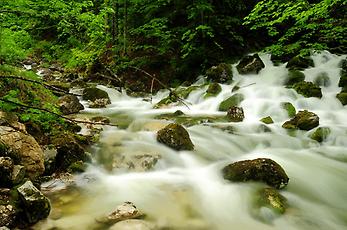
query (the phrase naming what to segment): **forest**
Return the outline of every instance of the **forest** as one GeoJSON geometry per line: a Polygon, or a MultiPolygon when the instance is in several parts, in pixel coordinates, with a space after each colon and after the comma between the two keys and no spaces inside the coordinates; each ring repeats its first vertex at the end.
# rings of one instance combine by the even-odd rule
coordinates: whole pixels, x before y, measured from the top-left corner
{"type": "MultiPolygon", "coordinates": [[[[340,199],[346,190],[339,176],[346,172],[346,139],[345,124],[347,97],[347,2],[343,0],[142,0],[0,0],[0,229],[115,229],[135,229],[136,223],[143,229],[229,229],[231,223],[243,229],[304,229],[342,229],[347,226],[347,208],[340,199]],[[218,185],[221,189],[224,181],[235,182],[255,181],[268,185],[263,188],[257,184],[235,189],[240,194],[249,194],[233,202],[234,208],[249,207],[247,211],[234,214],[246,220],[238,222],[221,214],[221,210],[213,206],[209,213],[201,200],[212,199],[210,193],[196,193],[196,186],[208,186],[198,174],[199,182],[192,183],[191,173],[201,174],[192,169],[198,165],[214,166],[228,160],[235,162],[218,171],[223,179],[218,185]],[[326,179],[336,178],[337,189],[333,195],[322,184],[322,193],[304,201],[311,190],[296,180],[292,159],[272,152],[291,152],[295,150],[328,158],[322,166],[327,168],[326,179]],[[141,184],[148,179],[154,191],[165,193],[157,198],[167,206],[167,213],[162,214],[163,207],[155,203],[152,192],[148,187],[138,188],[131,183],[141,184]],[[134,172],[142,172],[146,179],[130,178],[123,188],[117,187],[113,177],[121,178],[134,172]],[[316,205],[325,210],[313,217],[301,214],[316,205]],[[286,209],[298,213],[298,224],[292,219],[282,219],[286,209]],[[293,174],[293,186],[282,192],[289,179],[281,166],[287,166],[289,174],[293,174]],[[99,182],[87,187],[81,178],[90,174],[99,182]],[[182,179],[176,179],[170,168],[182,167],[182,179]],[[93,202],[105,196],[98,210],[90,212],[93,202]],[[118,189],[119,198],[111,199],[107,189],[118,189]],[[93,221],[78,222],[79,215],[92,216],[93,221]],[[157,172],[169,182],[162,184],[151,172],[157,172]],[[320,214],[334,212],[334,218],[324,221],[320,214]],[[144,221],[121,226],[117,224],[132,219],[144,221]],[[328,194],[337,197],[330,203],[323,198],[328,194]],[[192,159],[184,155],[191,151],[199,157],[192,159]],[[258,150],[269,151],[269,156],[255,154],[258,150]],[[295,195],[304,200],[301,205],[295,204],[295,195]],[[134,189],[138,194],[125,195],[127,189],[134,189]],[[340,163],[334,172],[331,159],[340,163]],[[116,206],[117,210],[107,216],[105,213],[116,206]],[[72,211],[78,205],[87,210],[72,211]],[[260,209],[265,206],[270,209],[269,214],[260,209]],[[139,198],[139,194],[147,195],[148,200],[139,198]],[[247,207],[239,202],[249,199],[247,207]],[[184,189],[174,188],[177,181],[184,189]],[[58,183],[64,184],[64,188],[55,188],[58,183]],[[170,151],[179,152],[173,158],[170,151]],[[313,227],[307,223],[317,221],[313,227]],[[206,156],[216,150],[216,155],[206,156]],[[149,137],[147,131],[157,138],[149,137]],[[227,154],[225,148],[233,152],[227,154]]],[[[316,157],[308,166],[315,172],[321,159],[316,157]]],[[[213,184],[212,179],[205,175],[206,180],[213,184]]],[[[217,199],[217,203],[224,207],[224,203],[217,199]]],[[[302,168],[301,174],[310,174],[302,168]]],[[[305,160],[301,154],[297,159],[305,160]]],[[[210,175],[218,174],[209,170],[210,175]]]]}

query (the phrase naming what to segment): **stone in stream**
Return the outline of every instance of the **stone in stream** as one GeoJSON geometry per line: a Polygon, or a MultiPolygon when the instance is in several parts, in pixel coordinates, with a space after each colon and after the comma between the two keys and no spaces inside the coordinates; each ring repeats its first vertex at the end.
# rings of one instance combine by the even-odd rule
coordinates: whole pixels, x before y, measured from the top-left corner
{"type": "Polygon", "coordinates": [[[299,70],[305,69],[309,67],[314,67],[314,63],[312,59],[313,58],[307,57],[303,57],[299,55],[294,57],[289,60],[286,66],[286,68],[291,69],[301,69],[299,70]]]}
{"type": "Polygon", "coordinates": [[[270,159],[264,158],[256,158],[258,159],[240,161],[230,164],[224,167],[222,171],[223,178],[230,181],[236,182],[257,181],[266,183],[268,185],[278,189],[284,188],[288,183],[289,179],[283,168],[279,164],[274,161],[270,159]]]}
{"type": "Polygon", "coordinates": [[[206,71],[206,74],[207,78],[215,82],[225,83],[226,82],[232,80],[233,76],[231,65],[229,65],[225,63],[222,63],[217,66],[213,66],[206,71]]]}
{"type": "Polygon", "coordinates": [[[18,193],[23,205],[25,214],[28,221],[28,223],[32,224],[36,223],[40,220],[45,219],[49,215],[51,208],[50,202],[49,202],[48,198],[43,195],[32,183],[31,181],[27,181],[21,186],[17,188],[18,193]]]}
{"type": "Polygon", "coordinates": [[[245,116],[244,117],[244,112],[242,107],[239,107],[233,106],[229,108],[227,112],[227,117],[229,121],[234,122],[242,122],[245,116]]]}
{"type": "Polygon", "coordinates": [[[258,72],[266,66],[260,58],[258,54],[253,54],[255,55],[250,55],[243,57],[239,63],[236,67],[238,71],[241,74],[243,74],[260,73],[258,72]]]}
{"type": "Polygon", "coordinates": [[[269,116],[262,118],[260,121],[266,124],[270,124],[274,123],[273,119],[269,116]]]}
{"type": "Polygon", "coordinates": [[[294,106],[289,102],[282,102],[281,105],[281,107],[287,111],[287,113],[290,118],[295,116],[296,114],[296,110],[294,106]]]}
{"type": "Polygon", "coordinates": [[[235,106],[239,106],[239,105],[244,99],[244,98],[243,94],[237,93],[235,94],[221,102],[218,109],[220,111],[228,111],[229,108],[235,106]]]}
{"type": "Polygon", "coordinates": [[[189,136],[189,134],[184,127],[178,124],[174,123],[172,123],[157,132],[157,141],[166,145],[176,150],[193,150],[194,146],[189,136]]]}
{"type": "Polygon", "coordinates": [[[211,83],[206,91],[206,93],[204,97],[206,98],[214,96],[217,96],[222,90],[221,86],[219,85],[221,84],[215,83],[211,83]]]}
{"type": "Polygon", "coordinates": [[[144,220],[134,219],[129,219],[131,220],[127,220],[121,221],[115,224],[108,229],[110,230],[156,230],[158,229],[155,225],[150,222],[144,220]]]}
{"type": "Polygon", "coordinates": [[[318,85],[319,86],[329,87],[331,84],[331,82],[329,76],[326,72],[322,72],[320,73],[316,76],[314,80],[314,84],[318,85]]]}
{"type": "Polygon", "coordinates": [[[72,114],[80,112],[79,111],[84,109],[84,107],[79,101],[77,97],[73,95],[66,95],[61,97],[60,97],[57,103],[61,112],[65,115],[72,114]]]}
{"type": "Polygon", "coordinates": [[[318,126],[319,124],[319,117],[315,113],[307,111],[308,110],[302,110],[304,111],[299,111],[293,118],[283,124],[282,127],[286,129],[299,129],[308,131],[318,126]]]}
{"type": "Polygon", "coordinates": [[[318,142],[323,142],[329,135],[331,131],[330,128],[326,127],[320,127],[316,129],[310,136],[310,138],[317,141],[318,142]]]}
{"type": "Polygon", "coordinates": [[[341,103],[342,105],[346,105],[347,103],[347,92],[341,92],[337,94],[336,97],[341,103]]]}
{"type": "Polygon", "coordinates": [[[107,93],[107,92],[104,91],[95,87],[84,88],[82,96],[83,100],[87,100],[92,102],[91,105],[99,108],[101,108],[97,106],[103,106],[105,107],[106,105],[111,103],[110,99],[107,93]]]}
{"type": "Polygon", "coordinates": [[[313,83],[311,82],[302,81],[296,83],[292,86],[295,91],[300,94],[304,96],[305,97],[314,97],[321,98],[322,96],[321,88],[313,83]]]}
{"type": "Polygon", "coordinates": [[[305,80],[305,76],[304,73],[298,70],[289,70],[287,80],[286,78],[285,85],[288,86],[292,86],[294,84],[305,80]]]}

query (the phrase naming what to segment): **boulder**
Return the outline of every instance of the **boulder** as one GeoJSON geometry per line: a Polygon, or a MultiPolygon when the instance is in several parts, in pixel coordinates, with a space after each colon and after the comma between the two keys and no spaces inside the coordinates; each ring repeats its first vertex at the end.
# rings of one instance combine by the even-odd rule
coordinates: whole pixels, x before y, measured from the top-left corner
{"type": "Polygon", "coordinates": [[[323,142],[328,136],[331,132],[330,128],[326,127],[320,127],[316,129],[310,136],[310,138],[317,141],[318,142],[323,142]]]}
{"type": "Polygon", "coordinates": [[[227,119],[232,122],[242,122],[245,116],[244,117],[244,112],[242,107],[239,107],[233,106],[229,108],[227,112],[227,119]]]}
{"type": "Polygon", "coordinates": [[[8,204],[9,205],[0,205],[0,230],[3,226],[4,230],[6,226],[8,229],[12,228],[15,223],[16,223],[16,219],[17,213],[15,209],[12,205],[8,204]]]}
{"type": "Polygon", "coordinates": [[[304,96],[305,97],[314,97],[321,98],[322,96],[321,88],[313,83],[312,82],[308,82],[302,81],[297,83],[296,82],[293,86],[293,89],[297,91],[296,92],[304,96]]]}
{"type": "Polygon", "coordinates": [[[313,58],[307,57],[303,57],[299,55],[294,57],[289,60],[286,66],[286,68],[293,69],[301,69],[301,70],[305,69],[309,67],[314,67],[314,63],[312,59],[313,58]]]}
{"type": "Polygon", "coordinates": [[[92,102],[94,102],[98,99],[103,99],[109,104],[111,103],[110,99],[107,93],[107,92],[104,91],[95,87],[84,88],[82,95],[83,100],[88,100],[92,102]]]}
{"type": "Polygon", "coordinates": [[[139,218],[143,216],[143,213],[139,211],[135,205],[131,202],[127,201],[117,207],[116,210],[109,214],[105,217],[98,218],[96,221],[100,223],[108,225],[112,225],[118,222],[126,220],[139,218]]]}
{"type": "Polygon", "coordinates": [[[10,187],[12,183],[13,163],[13,162],[11,158],[7,157],[0,157],[0,187],[10,187]]]}
{"type": "Polygon", "coordinates": [[[205,98],[209,97],[216,96],[222,91],[222,89],[220,85],[221,84],[215,83],[211,83],[206,91],[205,98]]]}
{"type": "Polygon", "coordinates": [[[94,101],[90,101],[89,103],[89,107],[92,108],[104,108],[109,104],[110,104],[109,100],[106,98],[100,98],[102,99],[97,99],[94,101]]]}
{"type": "Polygon", "coordinates": [[[32,183],[31,181],[26,181],[23,185],[17,188],[18,193],[23,205],[25,214],[27,219],[28,223],[32,224],[36,223],[40,220],[47,218],[50,212],[51,208],[50,202],[49,202],[48,198],[43,195],[32,183]]]}
{"type": "Polygon", "coordinates": [[[347,103],[347,92],[341,92],[337,94],[336,97],[341,103],[342,105],[346,105],[347,103]]]}
{"type": "Polygon", "coordinates": [[[294,106],[289,102],[282,102],[281,105],[282,108],[286,110],[289,117],[294,117],[296,114],[296,110],[294,106]]]}
{"type": "Polygon", "coordinates": [[[298,70],[289,70],[287,80],[286,78],[285,85],[288,86],[292,86],[294,84],[305,80],[305,76],[304,73],[298,70]]]}
{"type": "Polygon", "coordinates": [[[253,160],[246,160],[233,163],[228,165],[223,168],[222,172],[224,179],[231,181],[236,182],[257,181],[266,183],[268,185],[278,189],[284,188],[288,183],[289,179],[283,168],[279,164],[274,161],[270,159],[264,158],[258,158],[253,160]]]}
{"type": "Polygon", "coordinates": [[[157,141],[166,145],[176,150],[193,150],[194,146],[189,136],[189,134],[184,127],[178,124],[174,123],[172,123],[157,132],[157,141]]]}
{"type": "Polygon", "coordinates": [[[215,82],[225,83],[226,82],[232,80],[233,76],[231,65],[224,63],[222,63],[217,66],[213,66],[209,69],[206,72],[206,74],[207,78],[215,82]]]}
{"type": "Polygon", "coordinates": [[[62,113],[66,115],[76,113],[80,112],[79,111],[84,109],[84,107],[79,101],[77,97],[73,95],[66,95],[61,97],[60,97],[57,103],[62,113]]]}
{"type": "Polygon", "coordinates": [[[131,220],[127,220],[121,221],[115,224],[108,229],[110,230],[154,230],[158,229],[155,225],[147,221],[143,220],[133,219],[129,219],[131,220]]]}
{"type": "Polygon", "coordinates": [[[270,124],[274,123],[273,119],[269,116],[262,118],[260,121],[266,124],[270,124]]]}
{"type": "Polygon", "coordinates": [[[329,77],[327,73],[326,72],[322,72],[320,73],[316,76],[314,80],[314,84],[318,85],[319,86],[329,87],[331,84],[330,78],[329,77]]]}
{"type": "Polygon", "coordinates": [[[307,111],[308,110],[302,110],[304,111],[300,111],[290,120],[285,122],[282,126],[283,128],[290,129],[298,129],[296,128],[303,130],[310,130],[318,126],[319,124],[319,117],[315,113],[307,111]]]}
{"type": "Polygon", "coordinates": [[[11,157],[15,164],[24,165],[27,175],[32,179],[43,174],[44,170],[44,155],[42,149],[33,137],[25,133],[18,131],[13,128],[5,126],[0,126],[0,141],[6,145],[11,151],[11,157]]]}
{"type": "Polygon", "coordinates": [[[240,103],[244,100],[244,96],[242,94],[238,93],[235,94],[221,102],[218,109],[220,111],[228,111],[229,108],[235,106],[239,106],[240,103]]]}
{"type": "Polygon", "coordinates": [[[255,55],[244,56],[246,57],[242,58],[238,65],[236,67],[237,69],[240,74],[244,74],[259,73],[259,71],[265,67],[265,65],[261,59],[260,58],[258,54],[253,54],[255,55]]]}

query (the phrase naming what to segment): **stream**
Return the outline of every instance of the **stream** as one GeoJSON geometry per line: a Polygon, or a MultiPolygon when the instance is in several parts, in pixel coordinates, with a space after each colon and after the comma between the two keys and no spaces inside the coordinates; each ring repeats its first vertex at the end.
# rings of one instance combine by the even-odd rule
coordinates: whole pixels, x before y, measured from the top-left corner
{"type": "Polygon", "coordinates": [[[322,87],[323,98],[306,98],[283,86],[288,72],[284,65],[275,66],[268,55],[260,55],[266,67],[257,74],[239,75],[233,64],[234,80],[231,84],[222,84],[222,92],[215,97],[203,98],[208,85],[201,76],[194,85],[200,86],[185,99],[187,105],[178,104],[170,107],[154,109],[154,105],[170,93],[166,90],[160,91],[151,98],[136,98],[104,86],[97,87],[108,92],[112,104],[102,109],[93,109],[86,106],[88,102],[82,101],[86,108],[81,116],[106,116],[119,127],[104,127],[99,142],[90,149],[94,158],[86,172],[75,176],[71,184],[59,182],[42,185],[52,187],[50,192],[46,194],[52,202],[52,212],[48,219],[37,224],[33,229],[96,229],[95,219],[108,214],[125,201],[131,201],[146,215],[146,219],[156,224],[159,229],[186,230],[225,230],[234,229],[251,230],[255,229],[266,230],[332,230],[347,229],[347,108],[338,101],[335,96],[342,89],[338,87],[340,69],[337,64],[347,56],[338,56],[325,52],[312,56],[316,67],[304,70],[305,81],[314,81],[320,73],[325,72],[329,77],[331,85],[322,87]],[[242,183],[234,183],[224,180],[221,174],[221,169],[232,162],[260,157],[269,158],[281,165],[290,178],[288,186],[279,192],[288,200],[289,207],[283,215],[275,216],[263,210],[255,211],[252,202],[255,191],[266,185],[252,182],[242,183]],[[195,146],[193,151],[176,151],[156,141],[156,132],[173,121],[165,119],[157,119],[159,115],[173,113],[179,109],[193,121],[184,124],[195,146]],[[281,108],[281,102],[291,102],[297,111],[306,109],[317,114],[320,119],[320,127],[329,127],[331,132],[325,141],[319,143],[309,138],[313,131],[289,131],[281,127],[289,119],[287,111],[281,108]],[[217,110],[220,102],[232,95],[232,90],[237,84],[240,88],[237,92],[243,94],[245,98],[240,105],[244,110],[245,118],[242,122],[228,122],[215,119],[226,114],[217,110]],[[125,169],[122,164],[129,166],[129,162],[116,156],[120,155],[128,157],[144,156],[149,159],[148,165],[155,159],[153,169],[146,171],[125,169]],[[258,120],[270,115],[275,123],[266,125],[258,120]]]}

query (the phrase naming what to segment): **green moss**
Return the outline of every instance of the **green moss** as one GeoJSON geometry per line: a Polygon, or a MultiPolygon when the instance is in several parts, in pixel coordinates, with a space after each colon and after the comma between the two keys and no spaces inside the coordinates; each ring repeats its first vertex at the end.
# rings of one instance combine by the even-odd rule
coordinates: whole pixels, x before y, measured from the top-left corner
{"type": "Polygon", "coordinates": [[[283,128],[290,129],[296,129],[298,128],[302,130],[310,130],[318,126],[319,124],[319,118],[315,113],[307,111],[308,110],[302,110],[304,111],[300,111],[290,120],[285,122],[282,126],[283,128]]]}
{"type": "Polygon", "coordinates": [[[281,107],[287,111],[289,117],[294,117],[296,113],[296,110],[294,106],[289,102],[283,102],[282,104],[281,102],[281,107]]]}
{"type": "Polygon", "coordinates": [[[229,108],[235,106],[239,106],[240,103],[244,100],[244,96],[241,94],[237,93],[232,96],[221,102],[221,103],[218,110],[221,111],[228,111],[229,108]]]}
{"type": "Polygon", "coordinates": [[[287,68],[292,69],[305,69],[309,67],[314,67],[314,63],[311,57],[305,57],[298,55],[289,60],[286,66],[287,68]]]}
{"type": "Polygon", "coordinates": [[[322,96],[321,88],[313,83],[312,82],[308,82],[302,81],[297,83],[296,82],[293,86],[293,89],[297,91],[296,92],[304,96],[305,97],[316,97],[321,98],[322,96]]]}
{"type": "Polygon", "coordinates": [[[290,86],[292,86],[294,84],[305,80],[305,77],[304,73],[298,70],[289,70],[287,79],[285,85],[290,86]]]}
{"type": "Polygon", "coordinates": [[[269,116],[262,118],[260,121],[266,124],[270,124],[274,123],[274,122],[270,116],[269,116]]]}
{"type": "Polygon", "coordinates": [[[322,142],[328,137],[331,132],[330,128],[326,127],[320,127],[316,129],[310,136],[310,138],[317,141],[318,142],[322,142]]]}
{"type": "Polygon", "coordinates": [[[341,92],[337,94],[336,97],[342,104],[342,105],[346,105],[347,103],[347,92],[341,92]]]}
{"type": "Polygon", "coordinates": [[[204,97],[206,98],[216,96],[222,91],[222,89],[220,85],[221,84],[215,83],[211,83],[206,91],[206,93],[204,97]]]}
{"type": "Polygon", "coordinates": [[[256,208],[266,207],[271,209],[273,211],[278,214],[284,214],[288,206],[287,201],[287,199],[276,190],[272,188],[264,188],[259,190],[258,190],[255,195],[255,204],[256,208]]]}

